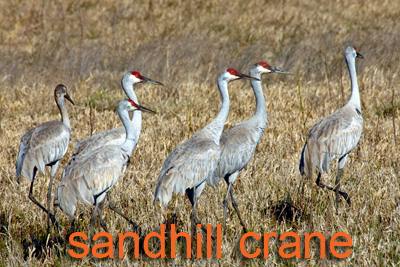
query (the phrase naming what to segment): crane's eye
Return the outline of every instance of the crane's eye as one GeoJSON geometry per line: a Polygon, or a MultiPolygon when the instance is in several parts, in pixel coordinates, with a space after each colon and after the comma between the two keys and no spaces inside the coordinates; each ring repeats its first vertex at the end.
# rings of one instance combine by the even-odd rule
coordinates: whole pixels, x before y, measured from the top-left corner
{"type": "Polygon", "coordinates": [[[228,69],[227,72],[228,72],[232,75],[237,76],[238,74],[238,72],[236,70],[232,69],[228,69]]]}
{"type": "Polygon", "coordinates": [[[269,69],[270,68],[268,64],[263,62],[262,61],[259,65],[266,69],[269,69]]]}
{"type": "Polygon", "coordinates": [[[140,79],[143,77],[140,75],[141,74],[135,71],[134,70],[131,74],[137,78],[140,79]]]}

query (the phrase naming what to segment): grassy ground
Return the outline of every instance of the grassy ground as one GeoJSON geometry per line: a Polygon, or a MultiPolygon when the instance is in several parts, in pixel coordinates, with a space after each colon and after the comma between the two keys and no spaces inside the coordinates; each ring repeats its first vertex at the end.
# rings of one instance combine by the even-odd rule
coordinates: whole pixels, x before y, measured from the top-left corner
{"type": "MultiPolygon", "coordinates": [[[[399,133],[400,33],[400,1],[359,1],[183,1],[177,0],[105,1],[12,1],[0,0],[0,185],[0,265],[91,265],[112,266],[117,262],[128,266],[144,263],[150,265],[248,265],[395,266],[400,264],[400,168],[399,135],[395,145],[392,110],[396,115],[394,120],[399,133]],[[222,259],[186,260],[183,243],[179,243],[177,259],[151,260],[142,253],[140,259],[133,259],[129,253],[122,259],[99,260],[92,257],[76,260],[67,255],[67,246],[57,239],[53,242],[46,234],[45,214],[28,199],[29,181],[24,178],[18,185],[15,169],[20,137],[31,128],[46,121],[60,119],[53,97],[53,90],[58,83],[65,83],[76,106],[67,104],[70,115],[73,139],[82,140],[90,135],[90,102],[95,109],[94,134],[122,125],[116,114],[117,102],[126,97],[120,87],[120,80],[127,71],[135,70],[150,78],[165,83],[165,87],[138,85],[135,89],[141,104],[157,111],[158,115],[144,114],[141,139],[134,151],[126,174],[111,191],[114,201],[131,218],[142,225],[143,235],[159,228],[169,214],[176,218],[179,230],[189,232],[190,202],[180,195],[173,197],[167,210],[152,204],[157,178],[169,151],[197,132],[215,117],[221,105],[216,79],[224,68],[230,67],[245,73],[258,61],[265,61],[271,65],[299,75],[306,123],[302,119],[296,76],[269,75],[262,80],[267,107],[269,123],[253,158],[240,175],[233,188],[241,211],[249,230],[260,234],[276,231],[279,235],[292,230],[302,237],[311,230],[324,233],[327,238],[337,232],[347,232],[353,240],[353,251],[348,258],[340,260],[331,256],[319,260],[318,243],[312,242],[310,259],[282,259],[277,250],[282,243],[275,238],[270,241],[270,258],[245,259],[239,251],[239,240],[243,233],[234,209],[230,207],[227,220],[227,234],[222,240],[222,259]],[[351,154],[344,170],[342,189],[352,197],[352,207],[341,201],[338,216],[334,208],[334,195],[307,183],[303,203],[296,191],[301,180],[298,170],[298,163],[306,132],[316,121],[340,108],[350,97],[350,84],[343,56],[344,48],[354,45],[366,59],[356,61],[364,122],[364,128],[359,144],[351,154]],[[274,216],[278,204],[289,197],[296,207],[308,211],[313,206],[312,220],[274,216]]],[[[248,82],[239,81],[229,85],[231,107],[226,129],[252,116],[255,108],[255,98],[248,82]]],[[[216,190],[206,186],[199,203],[199,218],[215,227],[222,219],[226,185],[222,183],[216,190]]],[[[114,238],[118,233],[132,231],[128,223],[106,207],[104,217],[114,238]]],[[[80,230],[88,234],[91,208],[79,204],[76,216],[80,230]]],[[[38,174],[34,193],[41,202],[45,202],[49,173],[44,177],[38,174]]],[[[69,220],[61,211],[57,216],[65,239],[69,230],[69,220]]],[[[62,159],[53,188],[57,186],[62,169],[74,150],[71,142],[67,155],[62,159]]],[[[325,183],[333,184],[337,166],[332,163],[330,173],[323,176],[325,183]]],[[[262,246],[261,242],[247,241],[246,248],[251,252],[262,246]]]]}

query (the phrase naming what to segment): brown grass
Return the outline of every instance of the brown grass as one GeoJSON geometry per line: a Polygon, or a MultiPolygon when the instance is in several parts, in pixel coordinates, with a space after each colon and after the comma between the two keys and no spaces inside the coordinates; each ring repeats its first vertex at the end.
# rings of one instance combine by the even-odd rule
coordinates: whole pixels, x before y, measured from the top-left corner
{"type": "MultiPolygon", "coordinates": [[[[0,0],[0,185],[0,265],[93,265],[112,266],[116,263],[166,265],[173,262],[178,265],[297,265],[392,266],[400,264],[400,153],[394,142],[392,112],[392,91],[396,92],[393,105],[399,110],[400,32],[400,1],[219,1],[144,0],[140,1],[12,1],[0,0]],[[221,104],[215,80],[224,68],[231,67],[245,73],[259,60],[294,73],[299,72],[307,130],[318,120],[342,106],[340,64],[345,47],[354,45],[366,60],[357,61],[358,79],[361,93],[364,127],[360,143],[351,154],[344,170],[342,189],[352,197],[351,208],[341,201],[338,216],[334,210],[334,194],[316,187],[311,230],[322,232],[328,237],[339,231],[347,232],[353,240],[353,251],[350,257],[340,260],[330,257],[320,261],[317,244],[313,242],[310,259],[281,259],[277,253],[281,241],[270,241],[270,258],[245,259],[238,250],[242,230],[234,210],[230,206],[227,222],[227,234],[222,241],[222,259],[186,260],[182,244],[177,259],[151,260],[144,256],[137,260],[131,258],[99,260],[89,257],[82,260],[74,260],[67,256],[66,246],[56,240],[56,249],[46,235],[46,216],[28,198],[29,183],[25,178],[18,186],[15,169],[20,137],[31,128],[46,121],[60,119],[53,97],[54,87],[59,83],[65,84],[77,106],[67,104],[70,113],[73,139],[82,140],[91,134],[91,113],[95,114],[94,134],[122,125],[116,114],[117,102],[126,97],[120,87],[120,78],[128,71],[134,70],[166,84],[164,88],[141,84],[135,88],[142,105],[158,111],[158,115],[145,114],[141,136],[125,175],[111,192],[114,200],[129,217],[141,224],[144,232],[155,230],[166,220],[167,211],[152,203],[157,178],[164,161],[171,150],[186,139],[196,133],[216,116],[221,104]]],[[[269,123],[254,156],[233,187],[241,211],[250,231],[261,233],[294,231],[302,237],[308,230],[308,220],[282,221],[272,216],[272,208],[289,196],[299,208],[310,207],[311,188],[306,182],[305,199],[301,207],[295,193],[301,180],[298,170],[300,154],[305,138],[296,80],[296,76],[270,75],[263,80],[269,123]]],[[[253,115],[255,107],[254,97],[248,82],[230,83],[231,110],[226,125],[226,130],[253,115]]],[[[227,188],[222,182],[217,190],[207,186],[199,202],[199,216],[203,223],[222,224],[222,203],[227,188]]],[[[179,230],[189,232],[190,202],[179,194],[170,201],[169,213],[175,213],[179,223],[179,230]]],[[[104,217],[113,235],[131,230],[129,224],[106,207],[104,217]]],[[[76,213],[80,229],[88,234],[91,208],[80,205],[76,213]]],[[[49,177],[38,174],[34,194],[44,204],[49,177]]],[[[343,82],[345,103],[350,95],[350,81],[343,61],[343,82]]],[[[62,160],[54,183],[56,188],[63,167],[73,152],[72,141],[67,154],[62,160]]],[[[66,238],[69,227],[68,218],[62,212],[57,215],[66,238]]],[[[331,164],[332,172],[323,176],[324,181],[333,185],[337,165],[331,164]]],[[[247,250],[253,251],[262,244],[257,242],[247,242],[247,250]]],[[[399,129],[399,116],[394,120],[399,129]]]]}

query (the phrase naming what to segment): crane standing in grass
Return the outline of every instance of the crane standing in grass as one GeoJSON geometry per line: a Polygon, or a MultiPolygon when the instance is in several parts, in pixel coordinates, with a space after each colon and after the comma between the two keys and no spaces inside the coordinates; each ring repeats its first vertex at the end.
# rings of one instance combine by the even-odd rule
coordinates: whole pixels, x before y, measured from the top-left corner
{"type": "MultiPolygon", "coordinates": [[[[125,99],[120,102],[118,108],[118,113],[124,125],[126,133],[125,143],[118,145],[106,145],[80,157],[79,161],[73,164],[67,176],[65,176],[58,187],[55,200],[59,200],[59,206],[70,218],[73,231],[75,227],[75,221],[74,216],[78,199],[87,206],[95,206],[90,222],[91,222],[90,244],[92,244],[93,230],[96,218],[98,215],[100,225],[108,232],[107,227],[101,216],[104,198],[107,194],[110,208],[123,217],[136,227],[136,226],[129,218],[116,208],[110,197],[109,192],[119,179],[124,173],[126,168],[126,164],[133,150],[137,143],[138,131],[134,127],[135,122],[140,119],[141,121],[141,116],[136,116],[140,111],[135,112],[131,123],[129,116],[130,111],[140,110],[154,112],[150,110],[140,106],[131,100],[125,99]]],[[[56,204],[54,207],[54,214],[56,214],[56,204]]]]}
{"type": "MultiPolygon", "coordinates": [[[[65,167],[62,177],[67,176],[72,165],[82,156],[92,152],[96,149],[102,147],[106,145],[118,145],[124,143],[126,135],[124,127],[119,127],[114,129],[94,135],[82,141],[74,142],[75,149],[74,153],[65,167]]],[[[164,85],[161,83],[142,76],[139,72],[133,71],[125,74],[121,80],[121,84],[124,91],[128,98],[132,100],[136,103],[139,103],[135,93],[133,89],[133,85],[139,83],[150,83],[158,85],[164,85]]],[[[140,135],[141,129],[142,114],[138,111],[135,115],[134,129],[137,131],[136,142],[137,143],[140,135]]]]}
{"type": "Polygon", "coordinates": [[[48,214],[47,223],[47,230],[49,233],[49,222],[51,217],[52,222],[58,225],[53,214],[50,213],[51,192],[53,179],[58,167],[59,161],[65,154],[68,148],[71,132],[71,127],[65,103],[64,98],[68,99],[73,104],[74,104],[67,92],[67,88],[63,85],[59,83],[54,90],[54,97],[61,114],[62,122],[58,121],[48,121],[33,128],[23,135],[21,139],[16,167],[18,181],[19,183],[22,174],[31,181],[31,185],[28,198],[32,201],[48,214]],[[50,181],[47,196],[47,209],[34,198],[33,194],[33,185],[37,170],[38,170],[45,176],[45,166],[51,166],[50,181]]]}
{"type": "Polygon", "coordinates": [[[300,173],[310,178],[312,171],[318,166],[318,175],[316,183],[319,187],[336,191],[336,211],[338,214],[338,208],[339,194],[342,195],[349,205],[351,204],[350,198],[347,193],[340,191],[340,181],[342,170],[349,154],[355,147],[358,143],[362,132],[363,120],[361,111],[360,98],[355,63],[355,58],[364,58],[357,51],[355,47],[348,47],[345,51],[344,56],[349,70],[349,74],[351,82],[351,96],[349,101],[344,107],[332,114],[331,114],[317,122],[311,129],[308,134],[308,141],[304,146],[301,156],[299,167],[300,173]],[[323,184],[321,181],[321,175],[323,171],[328,172],[330,161],[338,157],[338,172],[334,188],[323,184]]]}
{"type": "MultiPolygon", "coordinates": [[[[239,73],[233,69],[227,69],[218,77],[218,86],[222,99],[222,107],[217,117],[209,124],[194,136],[174,149],[167,158],[164,164],[159,177],[155,192],[154,204],[159,200],[165,208],[172,197],[173,192],[187,195],[192,205],[191,220],[191,233],[193,238],[194,232],[194,223],[201,224],[200,220],[198,219],[196,210],[199,197],[205,185],[206,180],[210,178],[215,170],[219,161],[221,152],[220,139],[229,111],[229,96],[227,86],[229,82],[239,79],[258,79],[239,73]]],[[[202,226],[203,231],[207,231],[202,226]]]]}
{"type": "MultiPolygon", "coordinates": [[[[240,215],[237,203],[235,202],[231,188],[239,173],[248,163],[252,157],[266,127],[267,121],[267,113],[265,101],[260,80],[251,80],[251,84],[256,98],[256,112],[252,118],[244,122],[238,124],[229,130],[223,133],[220,139],[220,145],[222,149],[220,161],[212,177],[206,182],[213,187],[217,187],[219,183],[223,178],[228,186],[226,197],[224,201],[224,212],[223,231],[225,235],[225,224],[227,207],[230,193],[233,207],[234,207],[245,232],[247,232],[245,225],[240,215]]],[[[249,72],[249,76],[261,79],[262,74],[274,73],[289,74],[288,72],[271,67],[267,63],[261,62],[254,65],[249,72]]]]}

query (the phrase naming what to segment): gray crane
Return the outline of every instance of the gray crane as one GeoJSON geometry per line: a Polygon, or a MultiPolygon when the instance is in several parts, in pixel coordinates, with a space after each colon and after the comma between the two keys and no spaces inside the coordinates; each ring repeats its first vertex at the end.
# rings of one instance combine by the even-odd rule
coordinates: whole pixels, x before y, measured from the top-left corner
{"type": "MultiPolygon", "coordinates": [[[[110,208],[137,227],[129,218],[116,208],[109,195],[109,191],[117,182],[124,173],[126,168],[126,164],[137,142],[140,130],[133,127],[138,120],[141,120],[141,116],[136,116],[142,111],[155,112],[140,106],[130,99],[125,99],[120,102],[118,108],[118,114],[123,123],[126,134],[125,140],[122,144],[116,145],[106,145],[82,156],[71,167],[68,176],[64,176],[57,189],[57,193],[55,200],[63,211],[68,215],[72,225],[72,229],[75,229],[75,221],[74,216],[78,199],[87,206],[95,206],[90,222],[91,222],[90,244],[92,244],[93,230],[97,215],[98,216],[100,225],[108,232],[107,227],[101,216],[104,198],[107,194],[110,208]],[[129,111],[140,110],[133,113],[133,118],[130,122],[129,111]]],[[[57,203],[54,208],[54,214],[56,214],[57,203]]]]}
{"type": "Polygon", "coordinates": [[[61,115],[62,121],[48,121],[33,128],[23,135],[21,139],[16,167],[17,176],[20,183],[22,173],[31,183],[28,198],[32,201],[48,214],[47,223],[47,230],[49,233],[49,226],[50,218],[58,228],[58,224],[55,219],[54,215],[50,213],[51,194],[53,179],[58,167],[59,161],[67,151],[70,140],[71,131],[71,127],[65,103],[64,98],[68,99],[73,105],[74,103],[67,92],[67,88],[63,85],[59,83],[54,90],[54,97],[61,115]],[[33,186],[35,177],[38,169],[45,176],[45,166],[51,166],[49,186],[47,196],[47,210],[42,204],[37,201],[33,195],[33,186]]]}
{"type": "MultiPolygon", "coordinates": [[[[266,127],[267,121],[267,113],[265,101],[260,80],[250,80],[256,100],[256,110],[254,116],[248,120],[239,124],[227,131],[223,133],[220,139],[220,145],[222,149],[221,156],[217,167],[212,177],[206,182],[213,187],[217,187],[219,183],[223,178],[228,186],[226,197],[223,203],[224,207],[224,212],[223,231],[225,235],[226,214],[229,197],[230,194],[233,207],[234,207],[245,232],[247,232],[245,225],[240,215],[237,203],[235,201],[231,187],[237,178],[239,173],[248,163],[252,157],[266,127]]],[[[261,79],[262,74],[274,73],[289,74],[291,73],[269,66],[267,63],[261,62],[254,65],[249,72],[249,76],[261,79]]]]}
{"type": "Polygon", "coordinates": [[[358,53],[355,47],[348,47],[345,51],[344,56],[349,70],[349,74],[351,82],[351,96],[349,102],[342,108],[334,113],[327,116],[318,121],[310,130],[308,134],[308,142],[306,142],[302,151],[299,167],[300,173],[307,176],[310,180],[311,173],[317,166],[318,170],[318,175],[316,183],[319,187],[335,191],[336,195],[336,211],[338,214],[338,207],[339,195],[340,193],[350,206],[351,202],[348,194],[339,190],[340,184],[341,174],[349,154],[358,144],[362,132],[363,124],[363,120],[361,111],[360,98],[355,63],[355,58],[365,58],[358,53]],[[323,184],[321,180],[321,175],[323,171],[328,173],[330,161],[338,157],[338,172],[334,188],[323,184]]]}
{"type": "MultiPolygon", "coordinates": [[[[62,177],[67,176],[72,164],[77,161],[79,157],[91,152],[97,149],[106,145],[117,145],[122,144],[125,140],[126,135],[124,127],[119,127],[114,129],[94,135],[82,141],[74,142],[74,145],[76,148],[73,154],[64,169],[62,177]]],[[[139,72],[133,71],[125,74],[122,79],[121,82],[122,87],[128,98],[132,100],[136,103],[139,103],[135,93],[133,89],[133,85],[139,83],[150,83],[160,85],[164,85],[161,83],[142,76],[139,72]]],[[[142,114],[138,111],[135,115],[135,122],[134,127],[138,132],[136,143],[138,140],[140,135],[141,127],[141,118],[142,114]]]]}
{"type": "MultiPolygon", "coordinates": [[[[211,177],[220,159],[221,150],[220,139],[229,111],[229,96],[227,86],[229,82],[239,79],[249,79],[258,80],[258,79],[239,73],[233,69],[227,69],[222,72],[218,79],[218,86],[222,99],[222,106],[220,111],[216,118],[199,132],[190,139],[175,148],[168,156],[161,171],[157,184],[155,192],[154,204],[159,200],[165,208],[172,197],[173,192],[187,195],[192,205],[191,220],[191,233],[193,238],[194,232],[194,223],[201,224],[200,220],[198,219],[196,210],[199,197],[205,185],[205,181],[211,177]]],[[[202,226],[203,231],[207,231],[202,226]]]]}

